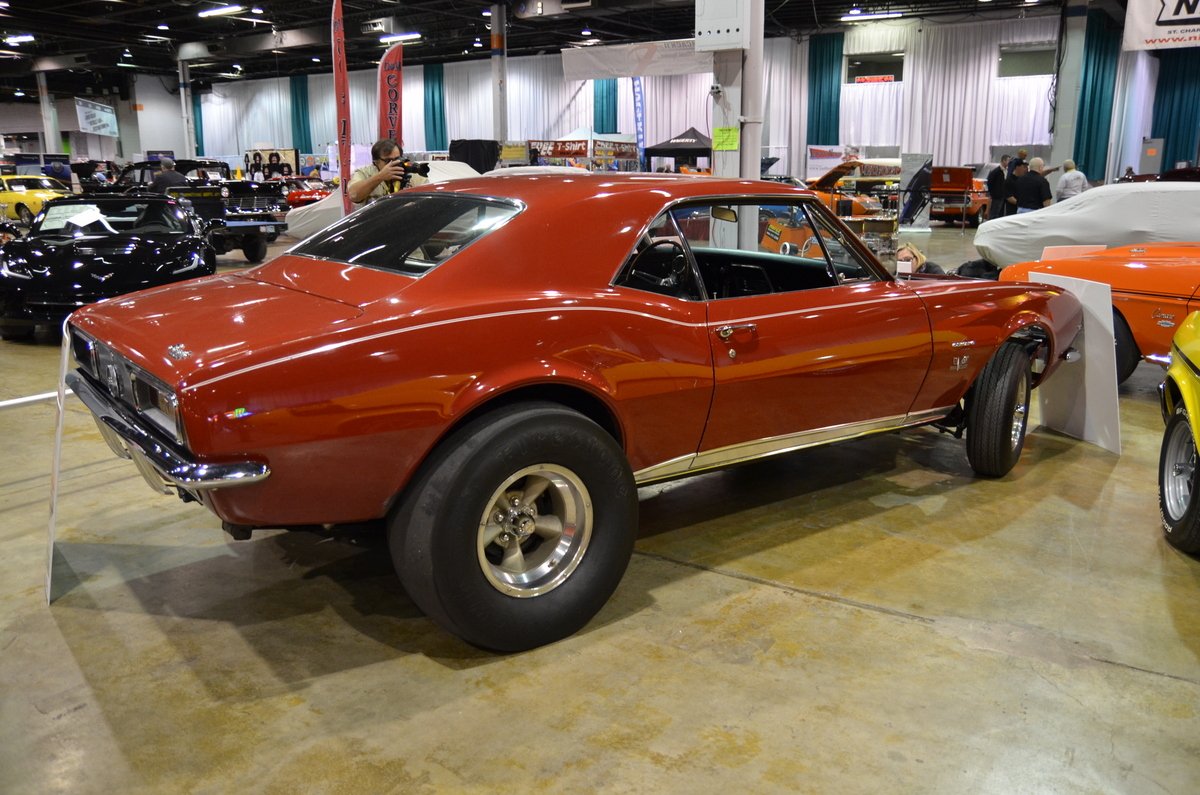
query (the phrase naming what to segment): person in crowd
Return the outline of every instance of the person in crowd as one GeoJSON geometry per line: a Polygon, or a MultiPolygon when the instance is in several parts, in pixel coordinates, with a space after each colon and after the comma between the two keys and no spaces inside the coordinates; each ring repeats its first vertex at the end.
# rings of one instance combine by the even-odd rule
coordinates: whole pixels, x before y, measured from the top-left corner
{"type": "Polygon", "coordinates": [[[162,157],[159,162],[161,169],[151,182],[149,189],[152,192],[165,193],[168,188],[187,184],[187,178],[175,171],[175,161],[169,157],[162,157]]]}
{"type": "Polygon", "coordinates": [[[905,242],[899,246],[896,253],[897,273],[904,273],[945,274],[945,269],[930,260],[911,242],[905,242]]]}
{"type": "Polygon", "coordinates": [[[1074,161],[1066,158],[1063,163],[1064,173],[1059,180],[1055,197],[1056,201],[1060,202],[1086,191],[1090,186],[1086,177],[1082,172],[1078,170],[1074,161]]]}
{"type": "Polygon", "coordinates": [[[1021,177],[1026,175],[1028,171],[1028,162],[1019,157],[1014,157],[1008,164],[1009,175],[1005,182],[1005,215],[1011,215],[1016,214],[1018,209],[1018,202],[1015,193],[1016,184],[1021,177]]]}
{"type": "Polygon", "coordinates": [[[1012,177],[1015,169],[1014,162],[1017,160],[1023,161],[1027,164],[1029,161],[1028,149],[1022,148],[1017,151],[1016,157],[1014,160],[1010,161],[1007,170],[1008,177],[1012,177]]]}
{"type": "MultiPolygon", "coordinates": [[[[405,171],[399,163],[403,158],[403,152],[399,144],[392,138],[378,140],[371,148],[372,163],[357,170],[352,174],[348,189],[349,197],[356,207],[364,206],[368,201],[397,192],[404,186],[405,171]]],[[[414,186],[428,182],[426,178],[413,174],[409,176],[408,186],[414,186]]]]}
{"type": "Polygon", "coordinates": [[[1018,214],[1035,211],[1053,203],[1052,194],[1048,181],[1044,175],[1045,165],[1043,159],[1035,157],[1029,163],[1026,172],[1016,179],[1012,187],[1012,192],[1016,202],[1018,214]]]}
{"type": "Polygon", "coordinates": [[[1008,165],[1011,159],[1011,155],[1003,154],[998,166],[988,173],[986,183],[990,198],[989,219],[1004,217],[1007,213],[1007,194],[1005,190],[1005,185],[1007,178],[1008,165]]]}

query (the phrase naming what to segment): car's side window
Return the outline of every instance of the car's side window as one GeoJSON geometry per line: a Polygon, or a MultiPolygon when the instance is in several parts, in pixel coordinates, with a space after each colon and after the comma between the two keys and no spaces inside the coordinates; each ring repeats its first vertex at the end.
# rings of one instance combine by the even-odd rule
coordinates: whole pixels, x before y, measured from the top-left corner
{"type": "Polygon", "coordinates": [[[821,235],[805,210],[805,202],[793,200],[772,200],[769,204],[746,200],[691,203],[674,208],[671,212],[696,263],[707,295],[714,299],[761,295],[836,286],[838,282],[821,242],[821,235]]]}
{"type": "Polygon", "coordinates": [[[694,270],[689,260],[677,225],[669,213],[664,213],[654,221],[640,240],[629,260],[622,269],[614,283],[618,286],[623,286],[687,300],[701,300],[703,296],[694,270]]]}
{"type": "Polygon", "coordinates": [[[808,213],[813,223],[813,228],[837,278],[839,283],[875,281],[880,278],[847,241],[847,233],[837,226],[823,214],[811,208],[808,213]]]}

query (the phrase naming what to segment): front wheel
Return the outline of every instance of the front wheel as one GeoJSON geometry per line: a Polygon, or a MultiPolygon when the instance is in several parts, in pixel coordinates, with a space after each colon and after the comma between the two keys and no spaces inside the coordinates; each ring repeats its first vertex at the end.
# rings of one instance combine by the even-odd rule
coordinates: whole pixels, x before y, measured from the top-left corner
{"type": "Polygon", "coordinates": [[[968,460],[977,474],[987,477],[1003,477],[1014,467],[1020,455],[1027,428],[1031,388],[1031,356],[1016,340],[1004,342],[977,378],[968,414],[966,441],[968,460]]]}
{"type": "Polygon", "coordinates": [[[17,212],[21,224],[26,227],[32,227],[34,221],[35,215],[29,208],[24,205],[18,205],[17,212]]]}
{"type": "Polygon", "coordinates": [[[988,207],[985,205],[980,207],[975,213],[970,216],[968,223],[970,227],[975,228],[979,227],[987,218],[988,207]]]}
{"type": "Polygon", "coordinates": [[[637,490],[623,452],[612,437],[592,421],[557,404],[533,403],[504,408],[471,422],[443,442],[410,485],[389,522],[389,545],[395,566],[410,597],[429,617],[471,644],[499,651],[522,651],[565,638],[581,628],[603,607],[619,582],[631,556],[637,523],[637,490]]]}
{"type": "Polygon", "coordinates": [[[245,240],[242,247],[242,251],[246,260],[250,263],[258,263],[263,261],[267,255],[268,245],[266,239],[260,236],[255,236],[245,240]]]}
{"type": "Polygon", "coordinates": [[[1200,554],[1200,510],[1198,506],[1196,482],[1197,449],[1188,414],[1182,410],[1170,418],[1165,429],[1160,454],[1158,489],[1160,516],[1166,539],[1171,545],[1188,554],[1200,554]]]}

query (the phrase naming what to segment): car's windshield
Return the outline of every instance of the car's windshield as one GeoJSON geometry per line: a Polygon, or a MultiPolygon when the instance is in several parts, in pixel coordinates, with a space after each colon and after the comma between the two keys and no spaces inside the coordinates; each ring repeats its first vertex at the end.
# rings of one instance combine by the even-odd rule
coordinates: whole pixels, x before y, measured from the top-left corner
{"type": "Polygon", "coordinates": [[[131,234],[182,233],[186,230],[184,210],[166,201],[120,200],[96,202],[74,202],[48,205],[30,233],[35,235],[104,236],[131,234]]]}
{"type": "Polygon", "coordinates": [[[9,190],[50,190],[70,193],[70,190],[60,182],[54,179],[46,177],[21,177],[8,179],[4,182],[9,190]]]}
{"type": "Polygon", "coordinates": [[[446,260],[521,211],[521,205],[510,200],[468,195],[419,194],[398,194],[379,201],[319,232],[295,248],[294,253],[419,276],[446,260]]]}

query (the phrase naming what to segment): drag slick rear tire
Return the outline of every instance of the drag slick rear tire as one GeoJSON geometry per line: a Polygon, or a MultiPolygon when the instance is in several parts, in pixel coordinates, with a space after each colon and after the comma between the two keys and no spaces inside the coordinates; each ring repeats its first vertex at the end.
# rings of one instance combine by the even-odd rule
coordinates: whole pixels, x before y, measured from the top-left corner
{"type": "Polygon", "coordinates": [[[987,477],[1003,477],[1014,467],[1020,456],[1027,428],[1031,386],[1031,355],[1020,342],[1010,340],[1003,343],[978,377],[968,412],[966,443],[968,461],[977,474],[987,477]]]}
{"type": "Polygon", "coordinates": [[[1175,548],[1192,555],[1200,554],[1200,494],[1197,489],[1197,449],[1189,415],[1181,410],[1171,417],[1165,428],[1160,454],[1158,491],[1160,515],[1166,539],[1175,548]]]}
{"type": "Polygon", "coordinates": [[[637,523],[637,491],[627,460],[612,436],[586,417],[557,404],[537,402],[500,408],[465,424],[441,444],[413,480],[389,521],[389,544],[393,561],[409,597],[431,618],[469,643],[491,650],[514,652],[537,647],[569,636],[585,625],[604,605],[619,583],[631,556],[637,523]]]}

